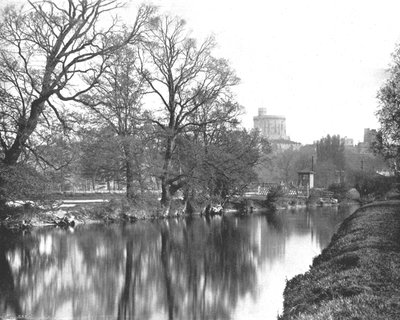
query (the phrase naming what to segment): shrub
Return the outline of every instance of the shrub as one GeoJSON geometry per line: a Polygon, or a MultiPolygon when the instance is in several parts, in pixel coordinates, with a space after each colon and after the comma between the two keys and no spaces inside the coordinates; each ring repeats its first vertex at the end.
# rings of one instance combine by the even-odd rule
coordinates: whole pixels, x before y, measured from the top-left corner
{"type": "Polygon", "coordinates": [[[353,186],[360,192],[361,197],[372,196],[370,195],[380,197],[385,195],[388,191],[392,189],[394,182],[395,182],[393,177],[387,177],[383,176],[373,173],[357,172],[354,176],[355,185],[353,186]]]}
{"type": "Polygon", "coordinates": [[[265,207],[273,209],[276,207],[276,203],[284,194],[284,193],[281,186],[277,186],[272,188],[271,188],[267,194],[265,202],[265,207]]]}
{"type": "Polygon", "coordinates": [[[0,205],[5,206],[6,201],[19,200],[24,200],[28,199],[33,200],[41,199],[46,192],[48,187],[48,183],[47,179],[33,168],[23,164],[19,164],[12,166],[7,166],[0,163],[0,205]]]}
{"type": "Polygon", "coordinates": [[[349,189],[348,185],[344,183],[334,183],[330,185],[329,184],[328,191],[333,192],[333,197],[339,200],[340,201],[346,197],[346,193],[349,189]]]}

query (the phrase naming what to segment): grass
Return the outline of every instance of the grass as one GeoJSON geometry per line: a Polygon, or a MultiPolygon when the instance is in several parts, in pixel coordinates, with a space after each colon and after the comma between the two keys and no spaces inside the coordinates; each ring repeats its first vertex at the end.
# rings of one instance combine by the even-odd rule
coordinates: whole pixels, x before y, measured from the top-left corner
{"type": "Polygon", "coordinates": [[[297,276],[288,282],[284,294],[284,312],[278,319],[283,320],[293,319],[298,320],[341,319],[400,319],[400,202],[393,201],[369,205],[361,208],[343,222],[337,233],[333,237],[329,246],[315,259],[309,272],[297,276]]]}
{"type": "Polygon", "coordinates": [[[134,222],[138,220],[161,218],[168,218],[182,215],[184,206],[182,201],[178,200],[171,201],[171,215],[164,217],[161,205],[156,195],[149,193],[140,196],[135,201],[129,202],[124,195],[118,194],[100,194],[101,197],[91,194],[85,195],[75,195],[55,197],[38,203],[42,205],[47,203],[47,206],[42,208],[34,206],[28,204],[20,207],[8,207],[0,208],[0,227],[16,230],[25,229],[34,226],[41,226],[45,224],[56,224],[60,219],[60,215],[73,216],[76,223],[82,223],[101,222],[105,223],[116,222],[134,222]],[[81,200],[98,199],[105,199],[109,202],[80,204],[74,207],[66,208],[51,207],[50,203],[54,202],[57,199],[66,199],[70,200],[75,199],[81,200]]]}

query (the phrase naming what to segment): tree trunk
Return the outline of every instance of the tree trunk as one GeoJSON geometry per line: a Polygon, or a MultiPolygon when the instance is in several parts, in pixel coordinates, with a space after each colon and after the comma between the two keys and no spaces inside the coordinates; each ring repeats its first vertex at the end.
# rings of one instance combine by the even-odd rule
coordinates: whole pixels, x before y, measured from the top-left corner
{"type": "Polygon", "coordinates": [[[133,244],[132,240],[128,240],[126,247],[126,256],[125,275],[125,279],[124,288],[121,295],[120,300],[118,304],[118,312],[117,319],[127,319],[132,314],[129,314],[129,303],[132,297],[134,300],[135,296],[131,297],[131,290],[130,290],[132,283],[133,259],[133,244]]]}
{"type": "Polygon", "coordinates": [[[131,147],[129,141],[126,140],[126,137],[123,137],[124,139],[122,143],[123,151],[124,151],[126,170],[125,168],[126,186],[126,196],[129,201],[134,201],[136,196],[135,194],[134,181],[134,166],[132,162],[133,161],[133,157],[131,151],[131,147]]]}
{"type": "Polygon", "coordinates": [[[134,175],[133,166],[130,159],[127,159],[126,162],[126,195],[128,200],[132,200],[132,202],[135,198],[134,179],[134,175]]]}
{"type": "Polygon", "coordinates": [[[161,178],[161,204],[164,209],[164,210],[168,211],[171,203],[170,183],[169,180],[169,172],[171,164],[174,144],[174,140],[176,140],[172,137],[168,137],[167,142],[166,150],[164,158],[163,172],[161,178]]]}
{"type": "Polygon", "coordinates": [[[193,205],[192,204],[192,200],[194,199],[194,195],[195,193],[194,189],[188,186],[189,185],[184,185],[186,186],[183,189],[183,200],[184,202],[183,213],[191,215],[195,212],[195,209],[193,205]]]}
{"type": "Polygon", "coordinates": [[[94,174],[91,178],[92,186],[92,190],[95,191],[95,176],[94,174]]]}
{"type": "Polygon", "coordinates": [[[172,276],[169,264],[170,252],[170,241],[169,236],[170,238],[168,227],[162,226],[161,233],[161,260],[164,276],[165,288],[167,304],[168,316],[168,320],[172,320],[173,318],[175,306],[174,299],[174,294],[172,284],[172,276]]]}
{"type": "Polygon", "coordinates": [[[140,191],[141,196],[143,197],[146,189],[146,184],[145,179],[142,174],[142,172],[139,166],[136,173],[138,182],[139,183],[140,191]]]}
{"type": "Polygon", "coordinates": [[[25,319],[20,316],[24,313],[23,312],[19,301],[19,297],[14,284],[14,277],[9,263],[6,256],[6,252],[2,247],[0,250],[0,303],[6,311],[8,306],[13,310],[15,315],[20,319],[25,319]]]}
{"type": "Polygon", "coordinates": [[[31,111],[28,119],[19,119],[19,122],[15,139],[13,143],[9,149],[5,151],[3,162],[6,165],[15,165],[17,162],[23,150],[24,145],[36,128],[38,121],[40,115],[44,108],[44,104],[46,99],[43,95],[42,97],[32,102],[31,107],[31,111]]]}

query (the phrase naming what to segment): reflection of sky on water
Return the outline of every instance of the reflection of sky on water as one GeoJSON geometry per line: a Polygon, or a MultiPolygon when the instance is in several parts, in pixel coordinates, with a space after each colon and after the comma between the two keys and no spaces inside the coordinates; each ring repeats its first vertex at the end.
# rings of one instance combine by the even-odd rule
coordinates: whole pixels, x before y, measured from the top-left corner
{"type": "Polygon", "coordinates": [[[334,231],[348,213],[334,208],[280,212],[274,215],[216,219],[208,222],[198,218],[191,220],[170,220],[157,223],[144,222],[126,226],[92,226],[76,229],[73,233],[57,229],[38,229],[25,236],[0,232],[0,310],[6,310],[0,316],[20,314],[46,318],[83,319],[275,319],[282,306],[282,294],[286,280],[307,270],[313,259],[328,243],[334,231]]]}
{"type": "Polygon", "coordinates": [[[290,279],[297,274],[302,273],[308,270],[310,263],[315,255],[319,254],[320,250],[318,245],[310,239],[310,235],[293,235],[286,239],[284,248],[279,256],[275,259],[267,260],[262,267],[258,271],[257,297],[255,300],[247,297],[240,303],[233,318],[237,319],[253,319],[276,319],[277,315],[282,311],[282,295],[285,285],[286,279],[290,279]]]}
{"type": "Polygon", "coordinates": [[[324,207],[281,212],[265,223],[263,220],[258,220],[256,229],[258,236],[258,246],[265,257],[263,265],[257,271],[257,299],[247,296],[241,301],[233,314],[233,319],[276,319],[278,314],[282,313],[282,295],[287,281],[298,274],[306,272],[312,263],[313,258],[319,254],[328,245],[333,234],[337,229],[343,219],[356,209],[356,207],[341,208],[333,207],[324,207]]]}

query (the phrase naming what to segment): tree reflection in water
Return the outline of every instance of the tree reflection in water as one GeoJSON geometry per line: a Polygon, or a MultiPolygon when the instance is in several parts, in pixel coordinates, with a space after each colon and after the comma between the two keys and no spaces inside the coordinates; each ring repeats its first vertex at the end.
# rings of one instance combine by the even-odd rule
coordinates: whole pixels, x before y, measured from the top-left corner
{"type": "Polygon", "coordinates": [[[10,313],[18,316],[23,314],[21,306],[19,300],[19,295],[15,288],[14,281],[14,276],[12,272],[10,264],[7,258],[7,252],[8,248],[12,248],[16,238],[15,234],[5,230],[1,230],[0,233],[0,309],[5,315],[10,313]]]}
{"type": "Polygon", "coordinates": [[[73,232],[56,229],[38,229],[24,236],[1,232],[0,257],[0,316],[26,314],[32,317],[53,318],[60,317],[74,319],[171,319],[230,319],[235,308],[243,297],[257,297],[257,273],[265,262],[275,261],[285,253],[285,239],[292,233],[307,232],[327,243],[327,229],[334,228],[343,217],[324,218],[320,213],[307,212],[272,216],[266,218],[256,217],[240,220],[233,218],[224,218],[207,222],[199,218],[187,220],[167,220],[160,222],[145,222],[124,226],[99,226],[79,227],[73,232]]]}

